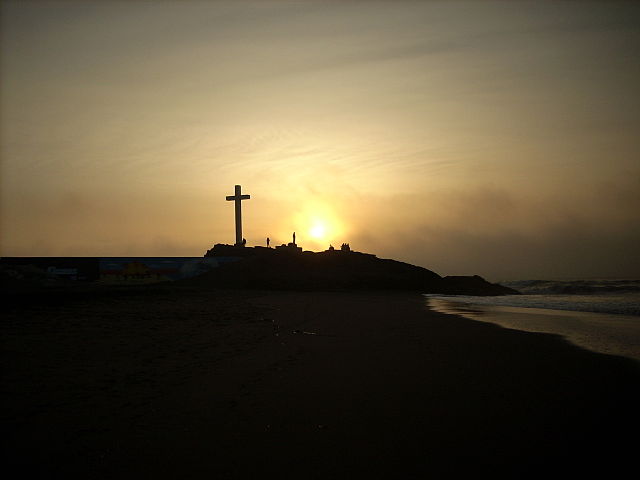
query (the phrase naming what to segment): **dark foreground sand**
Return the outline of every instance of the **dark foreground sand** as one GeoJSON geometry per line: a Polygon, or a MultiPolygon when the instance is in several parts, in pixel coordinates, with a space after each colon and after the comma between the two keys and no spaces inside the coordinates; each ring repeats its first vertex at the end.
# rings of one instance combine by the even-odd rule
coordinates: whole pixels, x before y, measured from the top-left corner
{"type": "Polygon", "coordinates": [[[576,474],[600,470],[612,478],[626,466],[636,466],[640,369],[636,362],[583,351],[554,336],[519,332],[428,311],[420,295],[399,293],[261,293],[166,286],[18,297],[2,304],[2,469],[49,478],[257,478],[275,474],[277,478],[355,478],[358,473],[371,478],[443,478],[466,472],[518,478],[530,475],[576,474]]]}

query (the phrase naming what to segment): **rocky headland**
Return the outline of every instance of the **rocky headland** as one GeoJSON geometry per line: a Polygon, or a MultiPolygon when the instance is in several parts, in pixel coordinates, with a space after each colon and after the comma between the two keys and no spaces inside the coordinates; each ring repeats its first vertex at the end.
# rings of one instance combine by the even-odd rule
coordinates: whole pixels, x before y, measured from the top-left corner
{"type": "Polygon", "coordinates": [[[219,287],[288,290],[392,290],[461,295],[500,295],[519,294],[516,290],[486,281],[481,276],[450,276],[442,277],[429,269],[394,260],[378,258],[374,255],[352,251],[348,249],[319,252],[303,251],[293,244],[276,248],[252,247],[239,247],[217,243],[205,256],[222,259],[234,258],[238,261],[220,263],[219,267],[191,281],[206,282],[219,287]]]}

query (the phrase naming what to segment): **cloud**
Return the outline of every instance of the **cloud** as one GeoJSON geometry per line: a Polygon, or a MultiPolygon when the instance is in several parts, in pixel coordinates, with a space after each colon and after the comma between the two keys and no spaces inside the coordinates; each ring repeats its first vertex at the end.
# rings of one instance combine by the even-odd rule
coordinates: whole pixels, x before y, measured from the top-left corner
{"type": "Polygon", "coordinates": [[[598,195],[597,201],[587,201],[592,195],[587,193],[573,202],[568,202],[560,195],[556,197],[530,198],[503,189],[483,188],[465,191],[368,198],[367,209],[354,216],[351,243],[356,250],[367,251],[421,265],[442,274],[479,274],[495,279],[512,279],[526,277],[632,276],[640,274],[640,255],[636,252],[640,241],[640,214],[629,200],[637,197],[637,191],[605,191],[611,193],[598,195]]]}

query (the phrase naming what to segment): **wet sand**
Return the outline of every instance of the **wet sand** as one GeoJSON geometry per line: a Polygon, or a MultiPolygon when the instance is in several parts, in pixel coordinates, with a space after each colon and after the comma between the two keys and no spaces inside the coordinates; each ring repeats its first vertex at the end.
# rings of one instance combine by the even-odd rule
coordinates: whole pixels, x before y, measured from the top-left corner
{"type": "Polygon", "coordinates": [[[428,310],[421,295],[400,293],[303,293],[212,290],[205,287],[159,287],[103,289],[4,299],[2,314],[2,383],[3,465],[40,478],[66,478],[70,475],[94,478],[246,478],[274,474],[281,478],[351,478],[358,474],[373,478],[438,476],[480,472],[517,477],[551,472],[572,474],[600,471],[610,476],[635,463],[636,446],[634,438],[639,428],[640,368],[631,360],[587,352],[551,335],[514,331],[428,310]]]}

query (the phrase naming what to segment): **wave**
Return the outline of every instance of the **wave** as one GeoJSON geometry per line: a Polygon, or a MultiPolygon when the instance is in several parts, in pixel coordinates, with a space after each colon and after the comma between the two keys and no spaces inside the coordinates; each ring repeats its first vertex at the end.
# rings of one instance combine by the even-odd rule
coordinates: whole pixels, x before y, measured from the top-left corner
{"type": "Polygon", "coordinates": [[[597,280],[567,280],[563,281],[555,280],[522,280],[506,282],[500,282],[501,285],[507,286],[515,289],[525,295],[550,295],[548,294],[569,295],[575,294],[582,295],[597,294],[636,293],[640,293],[640,280],[618,279],[599,279],[597,280]]]}
{"type": "Polygon", "coordinates": [[[449,296],[439,295],[426,295],[427,297],[445,299],[450,301],[478,305],[559,310],[640,316],[640,292],[627,292],[625,293],[610,293],[599,295],[592,294],[585,295],[573,294],[569,295],[553,294],[540,294],[493,296],[485,297],[453,295],[449,296]]]}

